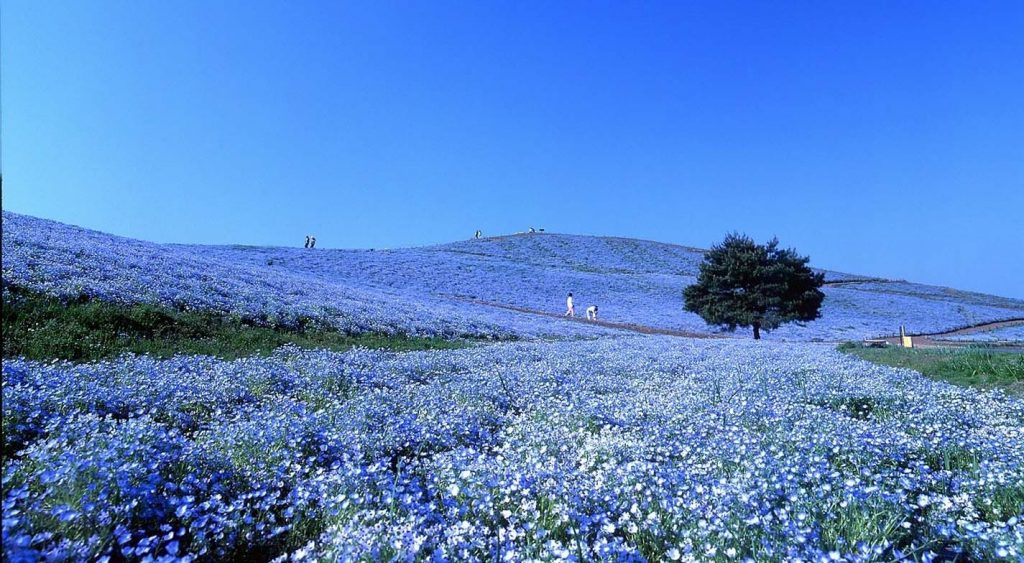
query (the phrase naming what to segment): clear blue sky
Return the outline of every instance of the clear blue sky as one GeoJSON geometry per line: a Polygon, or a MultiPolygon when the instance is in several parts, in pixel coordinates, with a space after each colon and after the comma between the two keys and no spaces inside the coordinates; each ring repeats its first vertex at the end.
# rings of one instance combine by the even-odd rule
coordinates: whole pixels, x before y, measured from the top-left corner
{"type": "Polygon", "coordinates": [[[1024,298],[1024,2],[729,2],[676,3],[372,2],[70,1],[2,0],[3,208],[138,238],[166,242],[298,245],[312,232],[325,247],[397,247],[467,238],[478,228],[491,235],[541,226],[551,231],[638,237],[707,247],[735,229],[763,240],[775,234],[822,266],[1024,298]]]}

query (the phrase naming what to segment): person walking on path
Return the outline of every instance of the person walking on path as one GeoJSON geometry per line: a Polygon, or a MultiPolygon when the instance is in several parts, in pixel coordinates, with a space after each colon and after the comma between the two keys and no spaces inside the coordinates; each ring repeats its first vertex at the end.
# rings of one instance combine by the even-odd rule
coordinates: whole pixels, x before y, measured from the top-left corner
{"type": "Polygon", "coordinates": [[[564,316],[575,317],[573,294],[571,292],[568,295],[566,302],[567,306],[567,310],[564,316]]]}
{"type": "Polygon", "coordinates": [[[598,306],[592,305],[586,309],[586,316],[588,320],[597,320],[598,306]]]}

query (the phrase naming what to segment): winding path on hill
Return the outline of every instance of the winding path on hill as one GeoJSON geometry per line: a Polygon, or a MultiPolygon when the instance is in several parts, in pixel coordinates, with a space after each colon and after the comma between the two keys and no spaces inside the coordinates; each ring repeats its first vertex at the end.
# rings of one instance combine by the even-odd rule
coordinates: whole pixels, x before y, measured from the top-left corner
{"type": "MultiPolygon", "coordinates": [[[[615,329],[645,334],[652,334],[704,339],[723,338],[731,338],[727,335],[677,330],[627,323],[614,322],[603,320],[587,320],[581,317],[566,317],[564,314],[460,296],[449,296],[454,299],[465,302],[568,321],[585,323],[615,329]]],[[[934,337],[962,335],[988,331],[1013,326],[1024,325],[1024,317],[976,324],[947,331],[931,333],[922,333],[910,335],[915,346],[926,347],[945,347],[969,344],[935,340],[934,337]]],[[[885,336],[874,340],[900,345],[899,336],[885,336]]]]}
{"type": "MultiPolygon", "coordinates": [[[[1024,317],[1015,318],[976,324],[948,331],[931,333],[922,333],[910,335],[915,346],[926,347],[945,347],[971,344],[969,342],[958,343],[956,342],[938,340],[934,337],[958,336],[990,331],[1008,327],[1024,325],[1024,317]]],[[[896,345],[900,344],[900,336],[889,336],[879,339],[896,345]]]]}
{"type": "Polygon", "coordinates": [[[921,334],[920,336],[950,336],[968,334],[979,332],[984,332],[1012,326],[1024,325],[1024,317],[999,321],[989,322],[944,332],[938,333],[921,334]]]}
{"type": "Polygon", "coordinates": [[[887,283],[893,281],[880,278],[854,278],[850,279],[832,280],[823,282],[823,285],[829,287],[835,287],[849,285],[872,283],[887,283]]]}
{"type": "Polygon", "coordinates": [[[603,327],[628,331],[644,334],[652,334],[694,338],[730,338],[724,335],[668,329],[628,323],[621,323],[602,320],[590,320],[580,317],[567,317],[562,314],[552,312],[464,297],[455,297],[455,299],[466,302],[536,315],[544,316],[567,321],[591,324],[603,327]]]}

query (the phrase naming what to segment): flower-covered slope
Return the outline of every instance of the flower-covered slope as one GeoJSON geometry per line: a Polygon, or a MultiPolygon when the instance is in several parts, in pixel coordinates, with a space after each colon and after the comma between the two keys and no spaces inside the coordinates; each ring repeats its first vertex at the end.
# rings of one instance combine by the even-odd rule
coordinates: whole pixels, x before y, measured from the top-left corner
{"type": "MultiPolygon", "coordinates": [[[[472,240],[431,247],[379,251],[153,244],[99,233],[62,224],[4,212],[4,281],[66,296],[93,295],[104,299],[159,302],[188,307],[210,308],[277,320],[311,317],[350,332],[375,331],[457,335],[573,336],[600,333],[600,328],[489,307],[478,302],[488,302],[548,312],[562,313],[567,292],[573,292],[580,309],[598,304],[603,319],[667,329],[713,332],[698,316],[682,310],[682,289],[694,281],[703,252],[692,248],[640,240],[541,233],[472,240]]],[[[856,282],[857,276],[827,272],[827,279],[839,283],[826,287],[821,319],[804,325],[790,324],[767,336],[790,340],[840,340],[892,334],[903,324],[912,332],[935,332],[989,321],[1024,317],[1024,301],[907,283],[878,280],[856,282]]]]}
{"type": "Polygon", "coordinates": [[[493,308],[413,293],[406,288],[362,283],[357,277],[350,281],[288,268],[274,267],[272,258],[245,260],[212,250],[158,244],[124,238],[43,219],[3,212],[3,282],[66,298],[85,296],[123,303],[155,303],[182,308],[222,311],[270,324],[288,325],[305,318],[350,333],[374,332],[453,336],[508,337],[600,334],[606,330],[581,324],[552,326],[531,316],[509,315],[493,308]]]}
{"type": "MultiPolygon", "coordinates": [[[[540,233],[460,242],[433,247],[376,251],[326,250],[312,252],[291,248],[186,247],[253,264],[268,260],[285,270],[306,272],[317,277],[409,290],[414,294],[471,299],[560,313],[567,292],[572,291],[578,305],[597,304],[604,319],[662,328],[704,332],[714,331],[696,315],[682,311],[682,289],[695,281],[702,255],[700,250],[673,245],[625,239],[540,233]]],[[[827,272],[826,279],[841,282],[824,288],[826,295],[821,319],[805,325],[786,325],[768,337],[795,340],[828,340],[853,339],[896,333],[902,323],[912,332],[933,332],[996,320],[1024,317],[1024,301],[901,282],[872,281],[854,282],[857,276],[827,272]]]]}

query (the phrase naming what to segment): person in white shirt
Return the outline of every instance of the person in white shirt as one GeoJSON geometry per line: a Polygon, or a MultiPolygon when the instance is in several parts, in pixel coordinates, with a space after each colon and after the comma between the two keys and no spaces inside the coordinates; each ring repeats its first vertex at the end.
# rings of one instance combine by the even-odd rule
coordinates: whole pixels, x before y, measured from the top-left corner
{"type": "Polygon", "coordinates": [[[597,320],[598,306],[592,305],[586,309],[586,315],[588,320],[597,320]]]}
{"type": "Polygon", "coordinates": [[[567,306],[567,311],[564,316],[575,317],[574,307],[573,294],[570,292],[568,295],[566,302],[567,306]]]}

